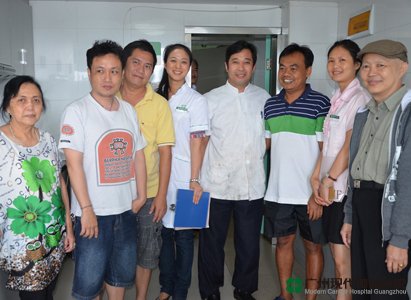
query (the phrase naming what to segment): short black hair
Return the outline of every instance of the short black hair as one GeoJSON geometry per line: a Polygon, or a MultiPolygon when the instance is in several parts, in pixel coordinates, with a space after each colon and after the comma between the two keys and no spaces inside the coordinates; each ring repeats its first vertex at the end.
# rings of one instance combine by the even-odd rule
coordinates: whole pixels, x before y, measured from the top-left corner
{"type": "Polygon", "coordinates": [[[33,77],[25,75],[21,75],[13,78],[9,80],[6,84],[4,88],[3,96],[3,100],[0,109],[1,113],[4,120],[7,121],[8,113],[7,115],[7,110],[10,105],[10,100],[18,94],[20,89],[23,84],[32,84],[36,86],[39,90],[41,95],[41,99],[44,112],[46,108],[45,100],[44,102],[43,92],[40,85],[33,77]]]}
{"type": "Polygon", "coordinates": [[[148,52],[152,55],[153,59],[153,70],[154,72],[154,68],[157,63],[157,57],[154,49],[151,43],[146,40],[142,39],[140,39],[132,42],[125,46],[124,50],[122,51],[121,58],[123,68],[125,67],[128,59],[132,54],[135,49],[139,49],[143,51],[148,52]]]}
{"type": "MultiPolygon", "coordinates": [[[[353,60],[354,64],[357,63],[362,64],[361,60],[358,56],[358,54],[361,50],[357,43],[349,39],[343,39],[345,40],[340,40],[335,42],[329,49],[327,55],[327,59],[330,55],[330,54],[335,48],[340,47],[348,51],[353,60]]],[[[358,73],[359,69],[356,69],[356,74],[358,73]]]]}
{"type": "Polygon", "coordinates": [[[257,60],[257,49],[254,44],[251,43],[244,40],[240,40],[232,44],[226,49],[225,58],[225,63],[228,65],[231,56],[242,51],[242,50],[247,49],[251,51],[253,62],[253,66],[256,64],[257,60]]]}
{"type": "Polygon", "coordinates": [[[304,61],[306,69],[307,68],[312,67],[314,60],[314,55],[310,48],[308,46],[302,45],[301,46],[296,43],[293,43],[289,45],[280,53],[279,59],[280,61],[282,57],[290,55],[294,53],[301,53],[304,57],[304,61]]]}
{"type": "MultiPolygon", "coordinates": [[[[102,40],[100,41],[95,41],[95,42],[91,48],[87,50],[86,56],[87,58],[87,65],[88,69],[91,69],[92,63],[94,58],[96,57],[103,56],[108,54],[112,54],[118,57],[121,62],[121,56],[123,49],[120,45],[113,41],[109,40],[102,40]]],[[[124,65],[121,66],[124,68],[124,65]]]]}

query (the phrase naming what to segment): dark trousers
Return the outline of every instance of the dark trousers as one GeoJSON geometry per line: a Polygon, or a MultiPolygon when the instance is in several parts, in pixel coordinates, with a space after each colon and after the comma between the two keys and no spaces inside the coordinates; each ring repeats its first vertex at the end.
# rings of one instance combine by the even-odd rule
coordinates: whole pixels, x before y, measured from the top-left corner
{"type": "Polygon", "coordinates": [[[399,299],[409,299],[405,291],[410,264],[399,273],[389,273],[385,261],[388,242],[382,243],[382,233],[381,204],[383,191],[375,189],[354,189],[353,196],[353,211],[352,230],[351,253],[353,300],[399,299]],[[393,294],[386,294],[391,290],[393,294]],[[397,295],[399,290],[402,294],[397,295]],[[365,293],[362,295],[358,294],[361,292],[365,293]]]}
{"type": "Polygon", "coordinates": [[[190,229],[186,230],[176,230],[164,227],[162,229],[162,245],[160,254],[159,267],[160,273],[159,278],[161,289],[161,291],[171,295],[173,300],[183,300],[187,299],[187,295],[191,282],[191,273],[193,261],[194,247],[194,231],[190,229]]]}
{"type": "Polygon", "coordinates": [[[224,256],[225,258],[224,246],[226,239],[232,212],[234,216],[234,230],[235,266],[232,283],[233,286],[247,292],[251,293],[257,290],[258,286],[259,250],[259,242],[263,209],[263,199],[254,200],[252,201],[244,200],[236,201],[215,199],[211,198],[210,209],[209,228],[200,230],[199,243],[198,265],[199,279],[199,286],[201,297],[205,298],[213,294],[217,294],[220,287],[224,285],[224,256]]]}
{"type": "Polygon", "coordinates": [[[19,291],[19,296],[21,300],[53,300],[53,292],[55,288],[57,281],[57,276],[45,289],[37,291],[19,291]]]}

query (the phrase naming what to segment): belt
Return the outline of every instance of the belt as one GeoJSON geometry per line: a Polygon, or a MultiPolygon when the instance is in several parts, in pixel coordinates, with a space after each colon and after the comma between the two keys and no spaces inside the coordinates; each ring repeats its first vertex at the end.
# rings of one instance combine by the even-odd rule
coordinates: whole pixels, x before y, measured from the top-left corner
{"type": "Polygon", "coordinates": [[[384,184],[382,184],[372,181],[357,180],[353,180],[353,188],[356,189],[368,189],[383,190],[384,188],[384,184]]]}

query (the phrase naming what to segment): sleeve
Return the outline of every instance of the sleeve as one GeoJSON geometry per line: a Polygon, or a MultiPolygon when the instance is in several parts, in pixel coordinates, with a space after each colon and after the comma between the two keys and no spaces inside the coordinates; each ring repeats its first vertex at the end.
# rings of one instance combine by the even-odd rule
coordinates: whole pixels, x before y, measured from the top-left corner
{"type": "MultiPolygon", "coordinates": [[[[11,160],[8,159],[7,153],[9,153],[10,149],[7,144],[5,139],[2,136],[2,134],[0,134],[0,183],[6,185],[6,182],[2,181],[9,177],[7,170],[9,169],[8,164],[8,163],[11,164],[11,160]]],[[[3,224],[5,224],[6,218],[6,213],[7,197],[3,196],[1,197],[0,198],[0,230],[3,230],[2,225],[3,224]]],[[[3,192],[3,188],[2,186],[2,190],[3,192]]]]}
{"type": "Polygon", "coordinates": [[[352,187],[352,182],[351,175],[349,175],[349,181],[347,191],[347,199],[344,206],[344,223],[352,224],[352,194],[353,196],[351,185],[352,187]]]}
{"type": "Polygon", "coordinates": [[[269,99],[268,99],[265,104],[264,107],[264,117],[265,133],[265,138],[270,139],[271,137],[271,133],[269,124],[268,120],[267,111],[267,107],[269,99]]]}
{"type": "Polygon", "coordinates": [[[209,129],[208,106],[206,100],[203,96],[200,96],[194,100],[191,108],[190,109],[190,132],[206,131],[210,130],[209,129]]]}
{"type": "Polygon", "coordinates": [[[348,113],[346,127],[346,131],[352,130],[353,128],[355,116],[359,108],[365,105],[369,100],[369,98],[363,93],[359,93],[355,95],[355,99],[351,100],[354,101],[355,101],[355,103],[353,107],[348,113]]]}
{"type": "Polygon", "coordinates": [[[353,188],[352,190],[353,184],[353,179],[351,173],[352,162],[357,153],[363,127],[360,120],[356,114],[354,118],[354,123],[352,135],[350,145],[349,154],[348,179],[347,198],[346,202],[344,206],[344,223],[352,224],[352,208],[353,188]]]}
{"type": "Polygon", "coordinates": [[[265,138],[267,139],[271,139],[271,133],[268,121],[266,119],[265,122],[265,138]]]}
{"type": "Polygon", "coordinates": [[[56,162],[56,166],[58,173],[59,174],[60,174],[63,166],[62,154],[58,151],[58,147],[56,139],[49,133],[48,132],[44,132],[44,134],[48,136],[49,142],[50,140],[52,150],[55,156],[56,162]]]}
{"type": "Polygon", "coordinates": [[[158,117],[157,127],[156,142],[158,146],[171,145],[175,145],[175,137],[174,126],[171,109],[166,101],[161,101],[159,106],[158,117]]]}
{"type": "Polygon", "coordinates": [[[211,136],[212,129],[212,125],[213,113],[213,109],[212,104],[210,100],[211,97],[208,93],[204,95],[206,100],[208,116],[208,120],[209,128],[206,132],[207,137],[208,136],[211,136]]]}
{"type": "Polygon", "coordinates": [[[321,103],[319,109],[317,113],[316,123],[316,127],[315,130],[318,143],[323,141],[323,127],[326,115],[327,115],[330,108],[330,101],[327,96],[326,98],[324,95],[324,99],[321,103]]]}
{"type": "Polygon", "coordinates": [[[408,248],[408,242],[411,238],[411,217],[410,219],[411,211],[411,186],[409,183],[409,179],[411,176],[411,139],[410,141],[411,133],[411,112],[408,116],[403,138],[402,147],[402,151],[398,161],[396,189],[397,197],[393,208],[390,227],[392,235],[390,242],[393,245],[402,248],[408,248]]]}
{"type": "Polygon", "coordinates": [[[84,153],[84,124],[82,118],[82,114],[79,110],[72,106],[67,107],[62,116],[60,126],[60,136],[58,149],[62,149],[66,148],[75,150],[84,153]]]}

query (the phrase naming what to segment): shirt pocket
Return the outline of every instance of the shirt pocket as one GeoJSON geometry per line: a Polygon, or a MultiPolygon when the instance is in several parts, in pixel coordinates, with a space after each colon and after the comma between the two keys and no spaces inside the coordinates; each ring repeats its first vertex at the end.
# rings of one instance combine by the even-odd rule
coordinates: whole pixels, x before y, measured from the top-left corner
{"type": "Polygon", "coordinates": [[[209,181],[217,187],[218,186],[222,187],[227,183],[228,177],[228,171],[225,165],[221,163],[215,163],[211,165],[210,164],[208,172],[209,176],[210,176],[209,181]]]}
{"type": "Polygon", "coordinates": [[[174,179],[178,182],[185,182],[185,183],[189,182],[190,177],[191,173],[191,163],[190,158],[179,154],[173,154],[172,157],[172,170],[173,168],[172,174],[174,179]]]}
{"type": "Polygon", "coordinates": [[[329,129],[328,136],[329,134],[327,149],[327,153],[325,153],[329,156],[337,156],[344,144],[346,136],[346,128],[344,120],[341,118],[338,119],[334,118],[330,118],[329,121],[329,129]]]}

